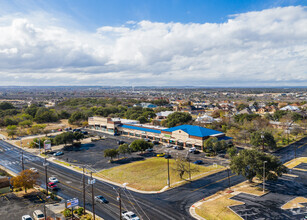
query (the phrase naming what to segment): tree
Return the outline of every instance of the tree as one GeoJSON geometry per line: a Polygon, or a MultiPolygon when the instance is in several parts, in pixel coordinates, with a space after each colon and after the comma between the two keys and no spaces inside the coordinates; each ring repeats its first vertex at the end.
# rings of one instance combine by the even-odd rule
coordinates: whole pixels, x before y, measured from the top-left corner
{"type": "Polygon", "coordinates": [[[148,120],[145,116],[141,116],[136,119],[142,124],[143,124],[148,122],[148,120]]]}
{"type": "Polygon", "coordinates": [[[33,125],[30,129],[30,133],[33,134],[39,134],[43,133],[43,132],[46,127],[46,125],[44,124],[35,124],[37,125],[33,125]]]}
{"type": "Polygon", "coordinates": [[[263,132],[257,131],[251,134],[251,144],[256,147],[263,146],[263,151],[266,148],[270,150],[273,150],[277,148],[276,142],[272,134],[268,132],[263,132]],[[263,135],[263,138],[260,137],[263,135]]]}
{"type": "Polygon", "coordinates": [[[113,161],[111,160],[119,154],[119,153],[117,149],[108,149],[104,150],[104,157],[110,157],[110,160],[113,161]]]}
{"type": "Polygon", "coordinates": [[[24,187],[25,191],[25,193],[27,193],[27,189],[31,189],[37,182],[39,175],[39,174],[30,170],[25,170],[21,172],[20,173],[18,176],[12,178],[12,183],[15,188],[18,187],[24,187]]]}
{"type": "Polygon", "coordinates": [[[204,148],[207,150],[213,150],[215,143],[219,141],[218,140],[216,137],[210,137],[204,141],[204,148]]]}
{"type": "Polygon", "coordinates": [[[245,150],[240,151],[238,155],[231,157],[230,169],[238,175],[242,175],[251,182],[255,176],[259,178],[259,179],[263,179],[263,165],[264,161],[267,161],[265,167],[265,176],[267,180],[277,180],[282,174],[287,172],[287,169],[278,158],[272,155],[257,151],[258,150],[245,150]]]}
{"type": "Polygon", "coordinates": [[[0,104],[0,110],[2,110],[15,109],[14,105],[8,102],[3,102],[1,103],[0,104]]]}
{"type": "Polygon", "coordinates": [[[73,135],[75,140],[78,141],[84,138],[84,134],[83,134],[80,132],[74,132],[73,135]]]}
{"type": "Polygon", "coordinates": [[[142,151],[142,152],[147,149],[150,148],[154,147],[153,146],[153,144],[146,141],[142,139],[139,139],[135,140],[131,143],[130,148],[133,152],[142,151]]]}
{"type": "Polygon", "coordinates": [[[24,128],[26,127],[30,127],[32,125],[32,121],[30,120],[25,120],[21,122],[20,121],[18,125],[24,128]]]}
{"type": "Polygon", "coordinates": [[[171,114],[170,114],[164,122],[167,127],[172,127],[183,124],[187,123],[192,120],[192,116],[188,113],[184,112],[175,112],[171,114]]]}
{"type": "Polygon", "coordinates": [[[83,123],[81,122],[87,120],[87,116],[82,112],[81,111],[77,111],[73,113],[70,117],[68,121],[71,124],[78,124],[83,123]]]}
{"type": "Polygon", "coordinates": [[[228,148],[227,151],[227,153],[231,159],[233,157],[237,154],[237,148],[233,146],[233,147],[228,148]]]}
{"type": "Polygon", "coordinates": [[[8,127],[7,125],[7,130],[8,136],[11,136],[13,138],[17,133],[17,126],[15,125],[9,125],[8,127]]]}
{"type": "Polygon", "coordinates": [[[126,144],[122,144],[118,147],[118,151],[119,153],[124,155],[124,157],[126,153],[130,153],[130,149],[128,144],[124,143],[126,144]]]}
{"type": "Polygon", "coordinates": [[[39,108],[36,113],[35,116],[34,120],[39,123],[55,122],[58,121],[58,116],[54,110],[45,108],[39,108]]]}
{"type": "Polygon", "coordinates": [[[183,180],[183,177],[185,173],[189,173],[190,171],[190,173],[197,172],[199,171],[196,166],[192,167],[189,165],[189,161],[185,158],[182,158],[180,157],[176,159],[176,166],[175,170],[178,174],[181,180],[182,178],[183,180]]]}

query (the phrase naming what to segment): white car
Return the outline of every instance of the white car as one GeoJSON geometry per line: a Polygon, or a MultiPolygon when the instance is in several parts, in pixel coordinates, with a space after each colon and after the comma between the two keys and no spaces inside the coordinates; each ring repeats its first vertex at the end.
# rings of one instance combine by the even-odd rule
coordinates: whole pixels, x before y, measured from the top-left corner
{"type": "Polygon", "coordinates": [[[197,148],[193,147],[189,149],[189,152],[192,153],[197,150],[195,149],[197,148]]]}
{"type": "Polygon", "coordinates": [[[24,215],[23,217],[22,215],[22,220],[33,220],[31,216],[29,215],[24,215]]]}
{"type": "Polygon", "coordinates": [[[140,218],[131,211],[125,211],[123,212],[122,213],[122,217],[127,220],[140,220],[140,218]]]}
{"type": "Polygon", "coordinates": [[[45,217],[42,211],[40,210],[35,210],[33,213],[34,219],[37,220],[45,220],[45,217]]]}
{"type": "Polygon", "coordinates": [[[35,173],[38,173],[38,170],[35,168],[32,168],[28,169],[35,173]]]}
{"type": "Polygon", "coordinates": [[[49,182],[56,183],[60,182],[59,181],[56,177],[50,177],[49,180],[49,182]]]}

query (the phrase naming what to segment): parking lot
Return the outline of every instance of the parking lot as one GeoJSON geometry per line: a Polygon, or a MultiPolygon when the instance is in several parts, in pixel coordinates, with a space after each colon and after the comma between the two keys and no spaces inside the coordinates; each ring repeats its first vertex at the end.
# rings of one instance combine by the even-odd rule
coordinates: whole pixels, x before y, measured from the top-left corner
{"type": "MultiPolygon", "coordinates": [[[[0,220],[16,220],[21,219],[23,215],[29,215],[33,217],[33,211],[38,210],[44,211],[43,207],[45,203],[44,196],[39,192],[32,192],[25,196],[21,197],[16,196],[14,193],[9,193],[5,195],[0,195],[0,220]]],[[[53,216],[54,214],[48,208],[48,202],[46,206],[47,208],[47,216],[53,216]]]]}
{"type": "Polygon", "coordinates": [[[188,149],[178,150],[172,148],[168,148],[164,145],[154,145],[154,151],[149,153],[140,154],[140,152],[136,152],[129,154],[118,156],[121,158],[126,158],[120,160],[109,163],[110,158],[104,158],[103,151],[110,148],[115,149],[119,147],[118,142],[119,140],[129,144],[135,139],[122,136],[114,136],[93,131],[88,131],[94,135],[104,136],[105,139],[86,144],[82,144],[81,148],[76,148],[69,150],[63,150],[64,155],[58,156],[57,158],[63,161],[78,165],[86,164],[97,170],[106,169],[123,164],[135,161],[142,160],[149,157],[154,157],[157,153],[161,153],[170,154],[172,158],[184,157],[185,159],[188,155],[190,159],[193,162],[197,160],[202,160],[204,165],[211,165],[214,163],[221,165],[226,161],[219,158],[210,158],[206,157],[203,153],[196,154],[188,153],[188,149]]]}

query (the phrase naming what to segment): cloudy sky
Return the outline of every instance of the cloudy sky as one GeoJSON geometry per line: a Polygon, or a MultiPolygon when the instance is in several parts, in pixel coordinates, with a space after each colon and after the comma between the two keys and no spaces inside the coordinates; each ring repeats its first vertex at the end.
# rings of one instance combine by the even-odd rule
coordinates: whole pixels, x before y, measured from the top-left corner
{"type": "Polygon", "coordinates": [[[128,0],[53,0],[49,1],[39,0],[0,0],[0,86],[11,85],[61,85],[144,86],[250,86],[307,86],[307,1],[283,0],[238,0],[234,1],[224,0],[128,0]]]}

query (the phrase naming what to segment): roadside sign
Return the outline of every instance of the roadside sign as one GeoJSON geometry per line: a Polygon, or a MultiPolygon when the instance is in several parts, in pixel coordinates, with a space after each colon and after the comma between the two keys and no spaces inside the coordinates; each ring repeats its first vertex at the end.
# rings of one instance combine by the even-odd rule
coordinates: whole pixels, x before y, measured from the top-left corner
{"type": "Polygon", "coordinates": [[[79,202],[77,198],[73,198],[75,199],[68,200],[67,203],[67,208],[71,208],[72,207],[78,206],[79,202]]]}
{"type": "Polygon", "coordinates": [[[42,164],[44,165],[42,166],[48,166],[50,164],[47,162],[42,164]]]}
{"type": "Polygon", "coordinates": [[[44,149],[47,150],[51,150],[51,141],[49,140],[45,140],[44,143],[44,149]]]}
{"type": "Polygon", "coordinates": [[[96,180],[94,179],[90,180],[92,179],[88,179],[88,184],[94,184],[96,180]]]}

